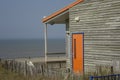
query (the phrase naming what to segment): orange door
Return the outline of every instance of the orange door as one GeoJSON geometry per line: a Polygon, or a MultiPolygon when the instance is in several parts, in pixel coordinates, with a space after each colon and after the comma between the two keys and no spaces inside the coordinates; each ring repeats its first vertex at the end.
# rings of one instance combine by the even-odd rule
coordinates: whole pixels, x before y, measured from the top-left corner
{"type": "Polygon", "coordinates": [[[73,69],[74,73],[79,73],[83,74],[84,70],[84,65],[83,58],[84,58],[83,55],[84,57],[83,52],[84,47],[83,43],[84,45],[83,38],[84,38],[84,34],[80,33],[74,33],[72,36],[72,48],[73,58],[73,62],[72,66],[73,64],[73,69]]]}

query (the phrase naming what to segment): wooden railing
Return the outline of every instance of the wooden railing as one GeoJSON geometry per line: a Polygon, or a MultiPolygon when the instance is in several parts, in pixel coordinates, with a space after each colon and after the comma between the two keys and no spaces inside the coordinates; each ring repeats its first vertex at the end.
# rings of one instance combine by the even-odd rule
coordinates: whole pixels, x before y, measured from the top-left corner
{"type": "Polygon", "coordinates": [[[101,76],[90,76],[89,80],[120,80],[120,74],[115,74],[111,75],[101,76]]]}

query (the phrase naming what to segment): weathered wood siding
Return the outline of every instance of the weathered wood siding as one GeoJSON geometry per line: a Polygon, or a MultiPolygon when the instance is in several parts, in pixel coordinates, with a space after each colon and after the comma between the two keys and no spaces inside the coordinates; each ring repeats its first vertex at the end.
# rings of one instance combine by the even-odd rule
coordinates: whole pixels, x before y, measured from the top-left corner
{"type": "Polygon", "coordinates": [[[86,72],[88,68],[90,70],[94,69],[94,66],[99,65],[110,65],[114,64],[111,61],[120,59],[120,0],[86,0],[78,5],[77,5],[70,9],[69,15],[70,17],[70,32],[84,32],[84,51],[85,67],[86,72]],[[78,22],[77,22],[73,19],[78,16],[80,17],[80,21],[78,22]]]}

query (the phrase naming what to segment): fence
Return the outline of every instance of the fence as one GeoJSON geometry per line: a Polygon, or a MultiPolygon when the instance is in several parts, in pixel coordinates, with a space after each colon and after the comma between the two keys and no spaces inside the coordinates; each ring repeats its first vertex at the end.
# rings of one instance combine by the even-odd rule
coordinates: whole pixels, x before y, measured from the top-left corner
{"type": "MultiPolygon", "coordinates": [[[[106,66],[102,68],[103,67],[98,67],[97,65],[97,70],[99,71],[96,71],[96,72],[92,74],[92,73],[89,75],[90,74],[82,76],[79,74],[75,75],[77,74],[73,74],[73,73],[68,71],[67,73],[66,68],[66,63],[64,62],[51,62],[47,63],[47,66],[45,63],[41,62],[35,62],[33,63],[29,61],[25,61],[21,62],[13,60],[1,60],[0,58],[0,63],[2,64],[3,68],[4,68],[13,72],[20,73],[18,74],[23,74],[23,75],[32,77],[34,76],[36,77],[41,76],[48,79],[43,79],[45,80],[120,80],[120,74],[113,74],[113,67],[108,67],[106,66]],[[112,74],[114,75],[100,76],[89,76],[92,75],[97,75],[95,74],[104,75],[108,74],[112,74]]],[[[29,80],[33,80],[31,79],[33,78],[29,79],[29,80]]]]}
{"type": "Polygon", "coordinates": [[[101,76],[90,76],[90,80],[120,80],[120,74],[115,74],[111,75],[101,76]]]}
{"type": "Polygon", "coordinates": [[[16,73],[22,74],[26,76],[29,76],[27,75],[31,76],[38,75],[47,76],[51,76],[51,74],[54,75],[58,74],[61,75],[65,75],[63,74],[64,72],[62,71],[65,71],[65,67],[66,63],[64,62],[59,62],[49,63],[46,65],[45,63],[41,62],[37,62],[33,63],[30,61],[19,62],[14,60],[2,60],[1,63],[3,68],[7,69],[5,70],[10,70],[12,72],[18,72],[16,73]]]}
{"type": "Polygon", "coordinates": [[[66,67],[66,63],[64,62],[51,62],[47,63],[47,66],[45,63],[37,62],[33,63],[34,65],[33,67],[31,63],[30,65],[30,61],[28,65],[28,61],[20,62],[13,60],[1,60],[0,65],[1,63],[2,67],[9,71],[14,72],[18,74],[22,75],[28,78],[27,80],[82,80],[80,75],[75,75],[71,72],[68,70],[67,72],[66,67]],[[31,64],[31,68],[30,66],[31,64]]]}

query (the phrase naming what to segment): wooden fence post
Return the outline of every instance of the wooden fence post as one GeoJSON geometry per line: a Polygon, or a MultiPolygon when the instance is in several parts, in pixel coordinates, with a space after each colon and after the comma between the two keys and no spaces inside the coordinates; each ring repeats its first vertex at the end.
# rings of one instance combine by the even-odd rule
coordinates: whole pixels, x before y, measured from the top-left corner
{"type": "Polygon", "coordinates": [[[0,57],[0,64],[2,60],[0,57]]]}
{"type": "Polygon", "coordinates": [[[41,65],[41,70],[43,77],[44,75],[44,71],[43,67],[45,66],[41,65]]]}
{"type": "Polygon", "coordinates": [[[5,62],[4,67],[8,70],[9,65],[8,67],[8,61],[6,59],[5,62]]]}
{"type": "Polygon", "coordinates": [[[114,74],[113,66],[111,66],[111,74],[114,74]]]}
{"type": "Polygon", "coordinates": [[[59,65],[61,66],[58,68],[62,68],[61,63],[62,65],[61,61],[59,65]]]}
{"type": "Polygon", "coordinates": [[[27,76],[27,61],[25,61],[23,65],[24,65],[24,75],[27,76]]]}

